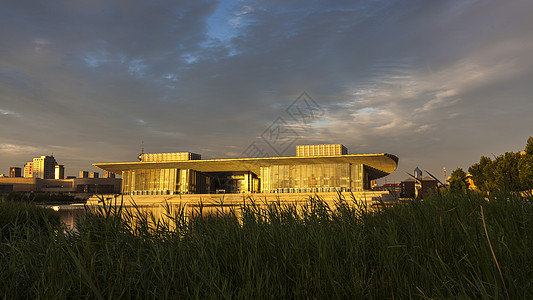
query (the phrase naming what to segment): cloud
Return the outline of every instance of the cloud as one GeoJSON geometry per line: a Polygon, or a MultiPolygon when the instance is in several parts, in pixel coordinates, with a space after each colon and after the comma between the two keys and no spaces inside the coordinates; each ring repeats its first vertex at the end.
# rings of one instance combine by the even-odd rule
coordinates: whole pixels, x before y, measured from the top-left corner
{"type": "MultiPolygon", "coordinates": [[[[245,148],[278,117],[287,117],[285,110],[301,91],[306,90],[325,110],[325,117],[301,136],[300,143],[331,142],[347,144],[352,152],[391,152],[399,155],[402,161],[417,162],[437,168],[470,163],[490,148],[495,153],[513,150],[502,147],[521,147],[531,125],[531,81],[533,77],[532,4],[526,0],[506,3],[475,1],[426,2],[370,1],[307,2],[291,1],[120,1],[63,1],[55,2],[5,1],[0,4],[0,37],[4,42],[0,54],[0,126],[11,129],[0,134],[1,142],[14,145],[29,144],[38,149],[46,143],[70,148],[74,170],[99,160],[109,161],[135,159],[142,139],[152,152],[189,151],[203,152],[204,157],[232,156],[242,152],[232,149],[220,151],[229,146],[245,148]]],[[[13,156],[1,156],[0,169],[8,166],[13,156]]]]}
{"type": "Polygon", "coordinates": [[[36,147],[24,145],[7,144],[3,143],[1,144],[0,145],[0,150],[1,152],[10,153],[18,153],[16,154],[25,153],[34,153],[40,150],[36,147]]]}

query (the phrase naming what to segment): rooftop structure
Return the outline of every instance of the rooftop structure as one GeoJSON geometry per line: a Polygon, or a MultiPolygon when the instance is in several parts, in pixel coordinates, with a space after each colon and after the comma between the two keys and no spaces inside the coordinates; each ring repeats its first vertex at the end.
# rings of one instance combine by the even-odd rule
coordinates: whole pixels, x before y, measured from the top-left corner
{"type": "Polygon", "coordinates": [[[143,153],[139,156],[139,160],[143,162],[157,162],[174,161],[197,160],[201,160],[201,155],[199,154],[188,152],[178,152],[174,153],[143,153]]]}
{"type": "Polygon", "coordinates": [[[315,156],[330,156],[347,155],[347,149],[344,145],[340,144],[323,144],[319,145],[300,145],[296,147],[296,157],[315,156]]]}
{"type": "Polygon", "coordinates": [[[219,193],[305,193],[347,191],[359,192],[370,189],[370,181],[391,174],[396,168],[399,159],[395,156],[387,153],[369,154],[347,154],[346,146],[337,145],[312,145],[298,146],[299,154],[295,157],[281,157],[214,159],[201,160],[199,154],[195,160],[193,153],[183,152],[175,155],[140,154],[141,162],[95,163],[94,166],[122,176],[122,193],[134,195],[200,194],[219,193]]]}

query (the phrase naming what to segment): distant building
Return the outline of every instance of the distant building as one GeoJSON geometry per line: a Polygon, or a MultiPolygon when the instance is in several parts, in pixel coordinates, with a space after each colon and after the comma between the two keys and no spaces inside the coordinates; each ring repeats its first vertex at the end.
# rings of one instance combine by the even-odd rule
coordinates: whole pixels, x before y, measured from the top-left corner
{"type": "Polygon", "coordinates": [[[57,193],[68,193],[77,195],[83,197],[88,197],[92,194],[116,194],[121,192],[121,179],[103,178],[81,178],[59,179],[20,178],[0,178],[0,192],[34,192],[57,193]]]}
{"type": "Polygon", "coordinates": [[[405,180],[400,183],[401,191],[401,196],[411,198],[419,197],[423,197],[426,195],[436,192],[438,182],[434,179],[428,176],[421,178],[418,184],[416,182],[414,178],[409,178],[405,180]],[[421,185],[417,196],[416,187],[417,185],[421,185]]]}
{"type": "Polygon", "coordinates": [[[89,176],[89,172],[87,171],[79,171],[79,175],[78,178],[88,178],[89,176]]]}
{"type": "Polygon", "coordinates": [[[18,177],[22,177],[21,168],[19,167],[10,167],[10,169],[9,176],[13,178],[18,177]]]}
{"type": "Polygon", "coordinates": [[[55,166],[58,164],[53,156],[41,156],[41,157],[33,159],[32,172],[33,178],[48,179],[55,179],[55,166]]]}
{"type": "Polygon", "coordinates": [[[401,192],[401,184],[397,183],[387,183],[378,188],[382,189],[396,192],[399,196],[401,192]]]}
{"type": "Polygon", "coordinates": [[[24,169],[24,178],[33,178],[33,176],[32,172],[33,168],[32,169],[33,162],[29,162],[25,164],[24,169]]]}
{"type": "Polygon", "coordinates": [[[105,171],[103,177],[104,178],[116,178],[116,175],[115,174],[108,171],[105,171]]]}
{"type": "Polygon", "coordinates": [[[56,165],[55,168],[55,179],[64,179],[64,171],[65,173],[64,165],[56,165]]]}
{"type": "Polygon", "coordinates": [[[89,178],[99,178],[99,172],[90,172],[89,178]]]}
{"type": "Polygon", "coordinates": [[[476,190],[477,188],[477,186],[476,186],[472,176],[471,174],[467,174],[465,180],[468,185],[468,188],[471,190],[476,190]]]}

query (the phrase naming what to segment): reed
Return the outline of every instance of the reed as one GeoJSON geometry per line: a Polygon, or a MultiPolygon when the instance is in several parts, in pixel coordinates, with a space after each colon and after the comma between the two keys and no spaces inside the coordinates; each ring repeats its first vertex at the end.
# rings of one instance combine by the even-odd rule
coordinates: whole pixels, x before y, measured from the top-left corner
{"type": "MultiPolygon", "coordinates": [[[[488,196],[468,192],[436,195],[428,199],[373,210],[349,197],[341,196],[332,208],[315,196],[302,205],[286,205],[276,202],[264,205],[249,198],[237,212],[219,210],[209,215],[199,210],[187,217],[184,207],[165,204],[166,218],[158,218],[152,213],[137,207],[129,209],[120,204],[91,209],[77,222],[77,231],[66,231],[46,217],[34,222],[45,222],[45,227],[27,224],[26,234],[5,235],[0,246],[0,298],[250,298],[323,298],[531,298],[533,293],[533,210],[531,199],[514,194],[496,194],[488,196]]],[[[21,212],[35,209],[17,203],[21,212]]]]}

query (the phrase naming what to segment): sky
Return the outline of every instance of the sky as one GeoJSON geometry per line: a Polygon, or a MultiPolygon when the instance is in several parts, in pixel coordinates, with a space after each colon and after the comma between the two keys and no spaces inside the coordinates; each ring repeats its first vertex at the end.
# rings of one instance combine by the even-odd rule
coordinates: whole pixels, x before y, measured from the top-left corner
{"type": "Polygon", "coordinates": [[[527,138],[533,134],[533,0],[390,1],[222,1],[52,0],[48,1],[6,0],[0,2],[0,173],[8,173],[10,166],[22,166],[34,157],[53,154],[58,162],[65,165],[66,175],[77,175],[79,170],[98,171],[91,163],[102,162],[135,161],[143,143],[145,153],[189,151],[202,154],[202,158],[224,158],[250,156],[250,148],[261,155],[295,155],[295,144],[342,143],[350,154],[369,153],[392,153],[400,158],[398,169],[381,182],[400,182],[417,166],[442,179],[444,166],[450,174],[456,167],[466,169],[481,158],[524,149],[527,138]],[[300,115],[294,114],[294,108],[306,108],[305,104],[313,108],[300,115]]]}

